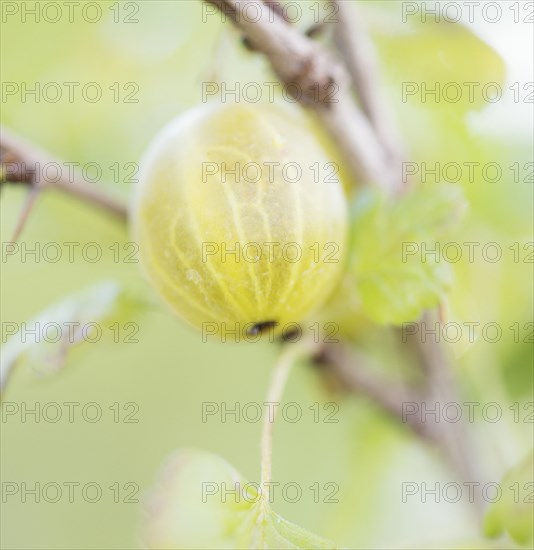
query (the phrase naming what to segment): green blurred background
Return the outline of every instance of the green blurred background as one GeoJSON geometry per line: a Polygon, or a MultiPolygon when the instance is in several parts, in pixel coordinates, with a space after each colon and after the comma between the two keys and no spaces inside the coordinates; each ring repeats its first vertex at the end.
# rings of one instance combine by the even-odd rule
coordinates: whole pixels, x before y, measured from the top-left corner
{"type": "MultiPolygon", "coordinates": [[[[110,484],[136,483],[140,501],[169,453],[180,447],[196,447],[222,455],[249,479],[258,480],[260,423],[202,421],[202,402],[262,402],[277,346],[265,344],[233,345],[201,342],[201,336],[184,326],[153,295],[136,264],[115,263],[110,252],[101,262],[22,262],[20,254],[2,263],[1,321],[21,323],[71,293],[102,280],[114,279],[151,305],[134,320],[139,323],[138,343],[114,343],[110,337],[74,350],[62,375],[40,379],[21,363],[3,400],[33,407],[35,403],[96,402],[103,410],[103,419],[91,425],[77,414],[75,422],[38,422],[15,415],[1,421],[1,473],[3,482],[97,482],[104,490],[99,503],[62,500],[55,504],[9,497],[1,510],[1,548],[40,549],[139,548],[140,503],[114,503],[110,484]],[[138,403],[137,423],[114,422],[109,406],[138,403]]],[[[100,1],[102,16],[97,23],[85,22],[77,10],[72,24],[66,16],[56,23],[22,21],[20,14],[3,18],[1,42],[1,77],[3,82],[99,82],[105,94],[94,104],[80,100],[52,103],[13,96],[2,98],[2,123],[63,159],[104,166],[103,180],[114,181],[110,164],[136,162],[157,130],[186,109],[201,102],[202,81],[274,81],[264,60],[241,47],[238,33],[214,16],[203,23],[201,1],[125,2],[135,7],[137,23],[123,22],[133,8],[100,1]],[[136,83],[138,103],[114,102],[109,86],[136,83]]],[[[409,547],[430,544],[443,548],[478,536],[468,505],[400,500],[402,481],[451,481],[451,474],[436,455],[390,421],[366,399],[332,394],[314,368],[300,364],[290,379],[285,399],[301,404],[305,417],[295,424],[282,421],[276,425],[274,465],[276,479],[308,487],[315,482],[340,484],[339,503],[314,503],[311,491],[296,505],[277,498],[273,507],[283,516],[348,548],[409,547]],[[309,406],[340,399],[339,423],[314,423],[309,406]]],[[[498,322],[504,329],[500,342],[453,346],[458,358],[457,371],[467,401],[499,402],[505,414],[494,424],[481,420],[469,426],[491,481],[497,481],[533,447],[532,423],[515,423],[508,407],[517,402],[520,409],[532,401],[532,347],[527,330],[520,329],[522,343],[515,343],[509,326],[532,321],[532,263],[514,263],[508,246],[532,241],[532,171],[521,171],[521,182],[514,182],[509,169],[497,183],[462,181],[472,210],[450,240],[499,243],[507,255],[498,263],[460,261],[454,265],[456,284],[449,301],[450,318],[459,322],[498,322]]],[[[358,2],[378,47],[388,97],[414,162],[497,162],[505,166],[532,162],[526,102],[497,104],[401,102],[402,81],[498,81],[505,87],[512,83],[507,62],[464,27],[401,22],[399,2],[358,2]]],[[[51,192],[40,198],[20,241],[30,249],[36,242],[97,242],[104,249],[131,239],[120,223],[68,197],[51,192]]],[[[26,193],[12,186],[1,191],[2,242],[9,241],[26,193]]],[[[528,68],[529,31],[523,33],[525,60],[524,82],[533,80],[528,68]]],[[[118,181],[113,190],[127,199],[130,185],[118,181]]],[[[313,12],[302,2],[307,19],[298,24],[304,28],[313,20],[313,12]]],[[[522,30],[512,26],[503,33],[503,43],[522,30]]],[[[393,353],[388,363],[394,375],[399,369],[393,353]]]]}

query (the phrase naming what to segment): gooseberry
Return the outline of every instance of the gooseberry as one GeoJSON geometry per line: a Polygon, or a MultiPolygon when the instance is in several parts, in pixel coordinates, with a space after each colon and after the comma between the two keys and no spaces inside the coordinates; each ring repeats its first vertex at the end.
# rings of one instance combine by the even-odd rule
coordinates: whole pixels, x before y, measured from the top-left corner
{"type": "Polygon", "coordinates": [[[314,123],[302,111],[274,105],[210,104],[194,108],[172,122],[156,137],[145,156],[131,210],[134,232],[140,248],[141,262],[154,286],[180,317],[199,328],[205,323],[239,324],[254,333],[265,327],[279,327],[299,321],[320,307],[336,285],[344,265],[348,227],[346,199],[337,172],[316,135],[314,123]]]}

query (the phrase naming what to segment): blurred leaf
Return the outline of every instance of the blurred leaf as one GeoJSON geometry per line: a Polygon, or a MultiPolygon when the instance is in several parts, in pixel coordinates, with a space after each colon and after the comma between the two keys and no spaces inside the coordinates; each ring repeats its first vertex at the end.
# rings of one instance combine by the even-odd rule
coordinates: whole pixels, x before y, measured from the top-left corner
{"type": "Polygon", "coordinates": [[[149,549],[198,549],[211,548],[236,549],[300,549],[334,549],[333,544],[284,519],[274,512],[259,494],[257,484],[248,484],[231,465],[216,455],[194,450],[181,450],[173,455],[163,470],[145,506],[146,512],[143,529],[143,541],[149,549]]]}
{"type": "Polygon", "coordinates": [[[47,309],[29,321],[22,323],[17,332],[10,337],[0,351],[2,387],[15,364],[24,358],[41,375],[54,374],[66,365],[69,351],[86,341],[100,341],[99,331],[110,328],[113,323],[129,322],[146,305],[142,301],[126,292],[116,281],[105,281],[90,287],[68,297],[47,309]]]}
{"type": "MultiPolygon", "coordinates": [[[[415,83],[417,92],[414,96],[424,100],[427,105],[450,111],[464,111],[487,105],[481,89],[488,83],[504,84],[506,72],[505,63],[498,53],[465,25],[444,20],[437,22],[429,15],[423,23],[421,13],[403,18],[398,5],[394,3],[384,2],[375,3],[362,3],[370,30],[376,42],[380,58],[386,69],[386,77],[397,84],[404,83],[415,83]],[[437,102],[431,90],[438,90],[437,102]],[[470,86],[473,92],[470,97],[470,86]]],[[[486,90],[490,96],[494,90],[486,90]]]]}
{"type": "Polygon", "coordinates": [[[534,502],[533,498],[534,482],[534,450],[517,466],[508,472],[501,482],[502,496],[499,500],[491,505],[485,517],[484,524],[485,534],[490,537],[495,537],[507,531],[511,538],[519,544],[532,547],[534,540],[534,502]]]}
{"type": "Polygon", "coordinates": [[[380,324],[398,324],[417,319],[424,309],[436,306],[442,299],[451,282],[449,266],[431,254],[421,253],[425,246],[427,251],[435,249],[437,240],[446,229],[458,221],[466,206],[459,186],[440,185],[421,187],[400,198],[391,201],[375,190],[366,191],[357,196],[352,211],[352,234],[351,253],[347,275],[344,286],[352,291],[352,305],[360,308],[367,317],[380,324]]]}
{"type": "Polygon", "coordinates": [[[504,206],[514,202],[513,208],[530,207],[529,196],[517,202],[515,193],[526,193],[528,188],[516,185],[511,193],[512,172],[503,166],[519,161],[522,167],[530,158],[513,151],[509,162],[503,156],[510,153],[510,139],[494,144],[491,136],[476,129],[475,121],[498,109],[501,100],[493,101],[500,88],[504,100],[507,93],[506,80],[506,65],[497,51],[479,37],[467,26],[460,23],[436,22],[429,13],[423,23],[424,2],[416,15],[402,17],[401,5],[390,2],[360,2],[381,59],[388,100],[394,113],[408,152],[408,165],[415,169],[413,181],[438,181],[449,162],[452,166],[446,177],[459,178],[450,181],[464,185],[468,197],[478,211],[488,209],[487,218],[494,224],[496,217],[507,228],[520,223],[526,217],[518,215],[516,219],[510,219],[504,206]],[[494,161],[503,167],[503,179],[495,183],[484,180],[481,166],[494,161]],[[476,163],[472,173],[465,163],[476,163]],[[454,165],[461,166],[457,174],[454,165]]]}

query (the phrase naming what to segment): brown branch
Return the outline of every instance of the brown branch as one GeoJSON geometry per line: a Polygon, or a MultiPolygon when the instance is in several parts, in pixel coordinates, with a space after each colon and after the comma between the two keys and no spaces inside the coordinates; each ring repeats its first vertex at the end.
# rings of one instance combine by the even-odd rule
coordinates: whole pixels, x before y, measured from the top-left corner
{"type": "MultiPolygon", "coordinates": [[[[127,208],[125,203],[102,188],[87,181],[77,172],[73,170],[72,175],[62,172],[57,180],[47,180],[43,167],[51,163],[63,166],[63,162],[51,156],[34,145],[16,136],[9,130],[2,126],[0,130],[0,184],[12,183],[19,184],[24,184],[30,187],[30,196],[31,200],[26,204],[31,206],[37,194],[45,190],[53,188],[58,189],[79,199],[95,206],[125,221],[127,217],[127,208]]],[[[23,210],[17,225],[16,234],[20,232],[29,212],[27,205],[23,210]]]]}
{"type": "Polygon", "coordinates": [[[407,424],[417,435],[425,439],[432,439],[431,434],[424,423],[416,416],[405,414],[404,403],[421,403],[422,397],[419,393],[403,384],[388,379],[376,373],[377,369],[372,367],[368,358],[356,352],[349,352],[346,346],[339,344],[324,344],[319,354],[315,357],[315,361],[326,368],[335,375],[336,381],[340,382],[344,390],[359,393],[370,398],[384,410],[392,418],[407,424]]]}
{"type": "Polygon", "coordinates": [[[370,183],[389,189],[397,188],[398,183],[388,161],[387,157],[368,120],[355,104],[350,93],[350,78],[344,66],[327,50],[278,17],[273,18],[270,9],[260,0],[204,0],[216,6],[233,21],[256,50],[262,52],[268,59],[274,72],[289,90],[296,90],[301,104],[313,110],[345,157],[347,165],[356,183],[370,183]],[[243,5],[255,4],[260,18],[252,20],[243,13],[243,5]]]}
{"type": "MultiPolygon", "coordinates": [[[[375,368],[369,364],[369,359],[355,352],[351,352],[341,344],[325,344],[314,360],[329,371],[342,386],[344,390],[357,393],[369,398],[394,420],[407,426],[422,440],[438,448],[463,482],[478,483],[484,478],[478,464],[474,461],[471,446],[462,422],[451,423],[442,418],[440,408],[436,414],[422,414],[423,407],[428,406],[430,411],[447,403],[459,403],[456,386],[452,378],[447,358],[443,348],[432,339],[414,339],[412,343],[418,352],[420,364],[427,373],[423,390],[418,391],[377,374],[375,368]]],[[[474,491],[474,502],[477,513],[481,516],[485,507],[479,491],[474,491]]]]}
{"type": "MultiPolygon", "coordinates": [[[[426,333],[423,327],[438,326],[438,335],[441,331],[437,314],[428,311],[423,314],[421,326],[416,335],[411,335],[407,343],[415,348],[421,366],[425,374],[425,399],[433,408],[437,405],[444,405],[450,403],[460,404],[460,398],[450,359],[446,350],[431,333],[426,333]]],[[[450,422],[440,417],[438,422],[432,423],[435,441],[463,480],[467,482],[480,482],[485,477],[479,462],[474,460],[473,446],[468,436],[465,423],[461,420],[457,422],[450,422]]],[[[483,512],[483,502],[479,493],[475,492],[475,504],[479,513],[483,512]]]]}

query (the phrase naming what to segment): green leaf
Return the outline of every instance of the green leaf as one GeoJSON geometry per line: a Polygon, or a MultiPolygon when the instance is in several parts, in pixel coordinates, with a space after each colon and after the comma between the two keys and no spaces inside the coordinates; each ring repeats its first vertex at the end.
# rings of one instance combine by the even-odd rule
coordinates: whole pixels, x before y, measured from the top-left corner
{"type": "Polygon", "coordinates": [[[274,512],[258,491],[258,484],[249,484],[232,466],[219,456],[200,451],[187,449],[178,451],[172,455],[160,475],[145,504],[145,515],[142,530],[142,539],[148,549],[202,549],[209,548],[232,549],[332,549],[336,547],[332,543],[284,519],[274,512]]]}
{"type": "Polygon", "coordinates": [[[505,532],[518,544],[532,547],[534,540],[534,502],[532,498],[532,492],[534,481],[534,450],[517,466],[506,474],[501,483],[502,497],[490,506],[484,520],[484,532],[489,537],[496,537],[505,532]]]}
{"type": "Polygon", "coordinates": [[[2,388],[4,387],[7,377],[16,364],[24,358],[34,371],[40,375],[46,375],[56,373],[66,365],[70,351],[87,341],[99,341],[99,330],[111,332],[110,325],[117,322],[130,322],[146,304],[124,290],[116,281],[104,281],[67,297],[60,302],[50,307],[25,323],[7,341],[0,351],[2,388]],[[34,335],[31,331],[37,331],[34,335]]]}
{"type": "Polygon", "coordinates": [[[400,198],[389,199],[375,190],[366,190],[356,196],[352,211],[352,244],[347,275],[335,300],[343,304],[357,314],[361,314],[379,324],[399,324],[417,319],[424,309],[436,306],[443,298],[451,282],[451,273],[448,263],[431,254],[425,254],[421,251],[435,249],[438,238],[452,225],[458,221],[466,206],[460,187],[449,185],[421,186],[400,198]]]}
{"type": "MultiPolygon", "coordinates": [[[[465,184],[468,195],[479,190],[481,196],[472,201],[479,208],[491,208],[498,217],[508,211],[502,204],[515,199],[519,189],[511,193],[508,185],[483,186],[482,170],[474,169],[474,178],[465,164],[479,162],[481,166],[494,161],[504,164],[503,151],[510,148],[510,139],[503,138],[503,143],[494,147],[491,134],[475,130],[477,123],[491,116],[500,102],[492,103],[499,91],[506,93],[506,64],[497,51],[472,31],[473,27],[443,20],[436,22],[430,13],[425,14],[425,2],[419,4],[414,15],[402,15],[404,2],[358,2],[379,53],[387,101],[396,120],[407,151],[407,161],[416,163],[415,181],[436,181],[431,173],[427,174],[422,162],[431,170],[439,163],[438,173],[448,163],[458,163],[462,168],[455,183],[465,184]],[[488,193],[501,193],[497,200],[490,200],[488,193]]],[[[522,160],[516,156],[509,164],[522,160]]],[[[445,6],[445,2],[438,7],[438,11],[445,6]]],[[[450,177],[456,177],[451,168],[450,177]]],[[[511,219],[503,221],[509,226],[511,219]]]]}
{"type": "MultiPolygon", "coordinates": [[[[430,14],[423,22],[421,14],[425,12],[424,2],[417,14],[402,16],[401,5],[387,2],[373,3],[362,2],[362,8],[367,17],[366,21],[377,46],[380,59],[384,67],[385,77],[396,91],[403,89],[403,84],[413,84],[417,91],[410,96],[408,102],[416,100],[424,107],[436,108],[449,112],[464,113],[470,110],[479,109],[488,105],[483,92],[486,83],[496,83],[503,86],[505,82],[506,70],[504,61],[494,49],[465,25],[444,20],[435,21],[430,14]]],[[[495,92],[493,88],[486,93],[492,97],[495,92]]]]}

